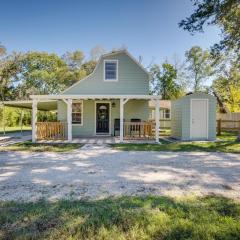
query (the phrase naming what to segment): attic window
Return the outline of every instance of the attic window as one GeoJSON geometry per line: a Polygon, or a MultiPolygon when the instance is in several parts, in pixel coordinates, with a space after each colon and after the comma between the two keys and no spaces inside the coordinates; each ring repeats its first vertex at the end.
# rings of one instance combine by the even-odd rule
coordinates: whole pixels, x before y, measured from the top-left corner
{"type": "Polygon", "coordinates": [[[104,60],[104,81],[118,81],[118,60],[104,60]]]}

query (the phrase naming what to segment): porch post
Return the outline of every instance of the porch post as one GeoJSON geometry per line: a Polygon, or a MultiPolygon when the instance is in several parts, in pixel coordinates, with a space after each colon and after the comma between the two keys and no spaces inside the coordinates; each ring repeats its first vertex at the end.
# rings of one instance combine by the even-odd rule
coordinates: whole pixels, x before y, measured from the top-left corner
{"type": "Polygon", "coordinates": [[[123,133],[124,123],[123,121],[124,117],[124,99],[122,98],[120,98],[120,142],[123,142],[123,133]]]}
{"type": "Polygon", "coordinates": [[[36,124],[37,120],[37,100],[33,100],[32,105],[32,142],[35,143],[37,138],[36,137],[36,132],[37,128],[36,124]]]}
{"type": "Polygon", "coordinates": [[[159,134],[160,128],[159,130],[160,126],[160,110],[159,112],[160,104],[160,100],[156,99],[158,100],[155,100],[155,124],[156,122],[155,129],[155,139],[156,143],[159,143],[159,134]]]}
{"type": "Polygon", "coordinates": [[[71,142],[72,140],[72,99],[67,99],[67,116],[68,132],[68,141],[71,142]]]}

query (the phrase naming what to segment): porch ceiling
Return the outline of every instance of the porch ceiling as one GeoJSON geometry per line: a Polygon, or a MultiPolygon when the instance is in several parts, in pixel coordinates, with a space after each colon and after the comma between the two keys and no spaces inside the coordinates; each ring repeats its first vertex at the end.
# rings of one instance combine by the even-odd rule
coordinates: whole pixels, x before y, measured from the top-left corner
{"type": "MultiPolygon", "coordinates": [[[[19,108],[32,109],[32,100],[28,100],[24,101],[5,101],[0,103],[1,104],[5,106],[19,108]]],[[[37,106],[38,110],[46,111],[50,111],[57,110],[57,101],[55,100],[49,100],[47,101],[39,101],[37,106]]]]}

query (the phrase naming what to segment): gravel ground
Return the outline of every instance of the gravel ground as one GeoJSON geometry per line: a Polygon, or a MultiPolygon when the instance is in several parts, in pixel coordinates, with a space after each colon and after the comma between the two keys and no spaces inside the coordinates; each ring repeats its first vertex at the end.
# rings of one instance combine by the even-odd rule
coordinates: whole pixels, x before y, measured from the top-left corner
{"type": "Polygon", "coordinates": [[[200,195],[213,194],[217,194],[236,199],[240,199],[240,155],[234,154],[198,152],[200,153],[178,152],[128,152],[113,150],[105,146],[99,146],[95,145],[89,146],[86,145],[81,149],[73,151],[70,153],[52,153],[4,152],[0,153],[0,200],[9,200],[34,201],[44,198],[52,201],[62,198],[78,199],[85,198],[97,199],[110,196],[129,195],[142,195],[146,194],[176,196],[180,196],[192,194],[200,195]]]}

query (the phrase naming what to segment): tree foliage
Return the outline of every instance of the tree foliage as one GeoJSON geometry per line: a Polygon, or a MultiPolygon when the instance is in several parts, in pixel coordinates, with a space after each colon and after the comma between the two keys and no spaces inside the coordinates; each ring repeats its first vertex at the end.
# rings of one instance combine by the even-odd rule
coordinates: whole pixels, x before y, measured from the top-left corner
{"type": "Polygon", "coordinates": [[[185,55],[186,57],[186,64],[187,62],[186,68],[187,76],[191,85],[192,90],[195,92],[202,91],[204,87],[204,84],[207,78],[214,74],[215,70],[214,68],[215,62],[212,58],[208,50],[202,50],[201,47],[197,46],[193,46],[190,50],[186,51],[185,55]]]}
{"type": "Polygon", "coordinates": [[[67,65],[60,57],[55,54],[50,54],[43,52],[30,52],[25,54],[23,58],[21,63],[22,67],[21,72],[22,84],[25,90],[24,95],[33,94],[53,94],[58,93],[64,89],[64,84],[67,73],[67,65]]]}
{"type": "Polygon", "coordinates": [[[222,34],[221,33],[222,38],[220,42],[215,44],[212,49],[214,53],[218,53],[222,50],[234,50],[238,55],[240,57],[239,53],[240,49],[240,0],[193,0],[194,5],[195,9],[193,13],[188,17],[180,22],[179,26],[193,34],[197,32],[203,32],[204,26],[207,25],[215,25],[220,27],[222,34]]]}
{"type": "Polygon", "coordinates": [[[20,81],[21,63],[23,56],[21,53],[17,53],[13,52],[12,54],[8,55],[4,55],[0,60],[0,100],[2,101],[6,100],[10,100],[13,98],[14,94],[14,84],[17,84],[18,81],[20,81]]]}
{"type": "Polygon", "coordinates": [[[84,78],[92,72],[96,65],[96,61],[91,60],[89,61],[84,61],[84,54],[79,50],[72,52],[68,52],[61,57],[55,54],[51,54],[44,52],[38,52],[16,53],[6,54],[6,50],[4,46],[0,47],[5,51],[0,51],[2,55],[0,57],[0,100],[28,99],[30,94],[55,94],[59,93],[76,82],[84,78]]]}
{"type": "Polygon", "coordinates": [[[161,95],[163,100],[164,99],[174,99],[178,97],[181,94],[182,90],[180,86],[176,83],[177,75],[177,70],[170,64],[166,62],[164,63],[163,63],[161,67],[157,64],[153,65],[150,71],[152,76],[151,85],[151,93],[154,94],[161,95]]]}
{"type": "Polygon", "coordinates": [[[239,64],[235,63],[231,66],[231,67],[229,71],[226,72],[213,81],[212,88],[221,98],[221,99],[225,104],[230,111],[233,112],[240,112],[240,68],[239,64]]]}

